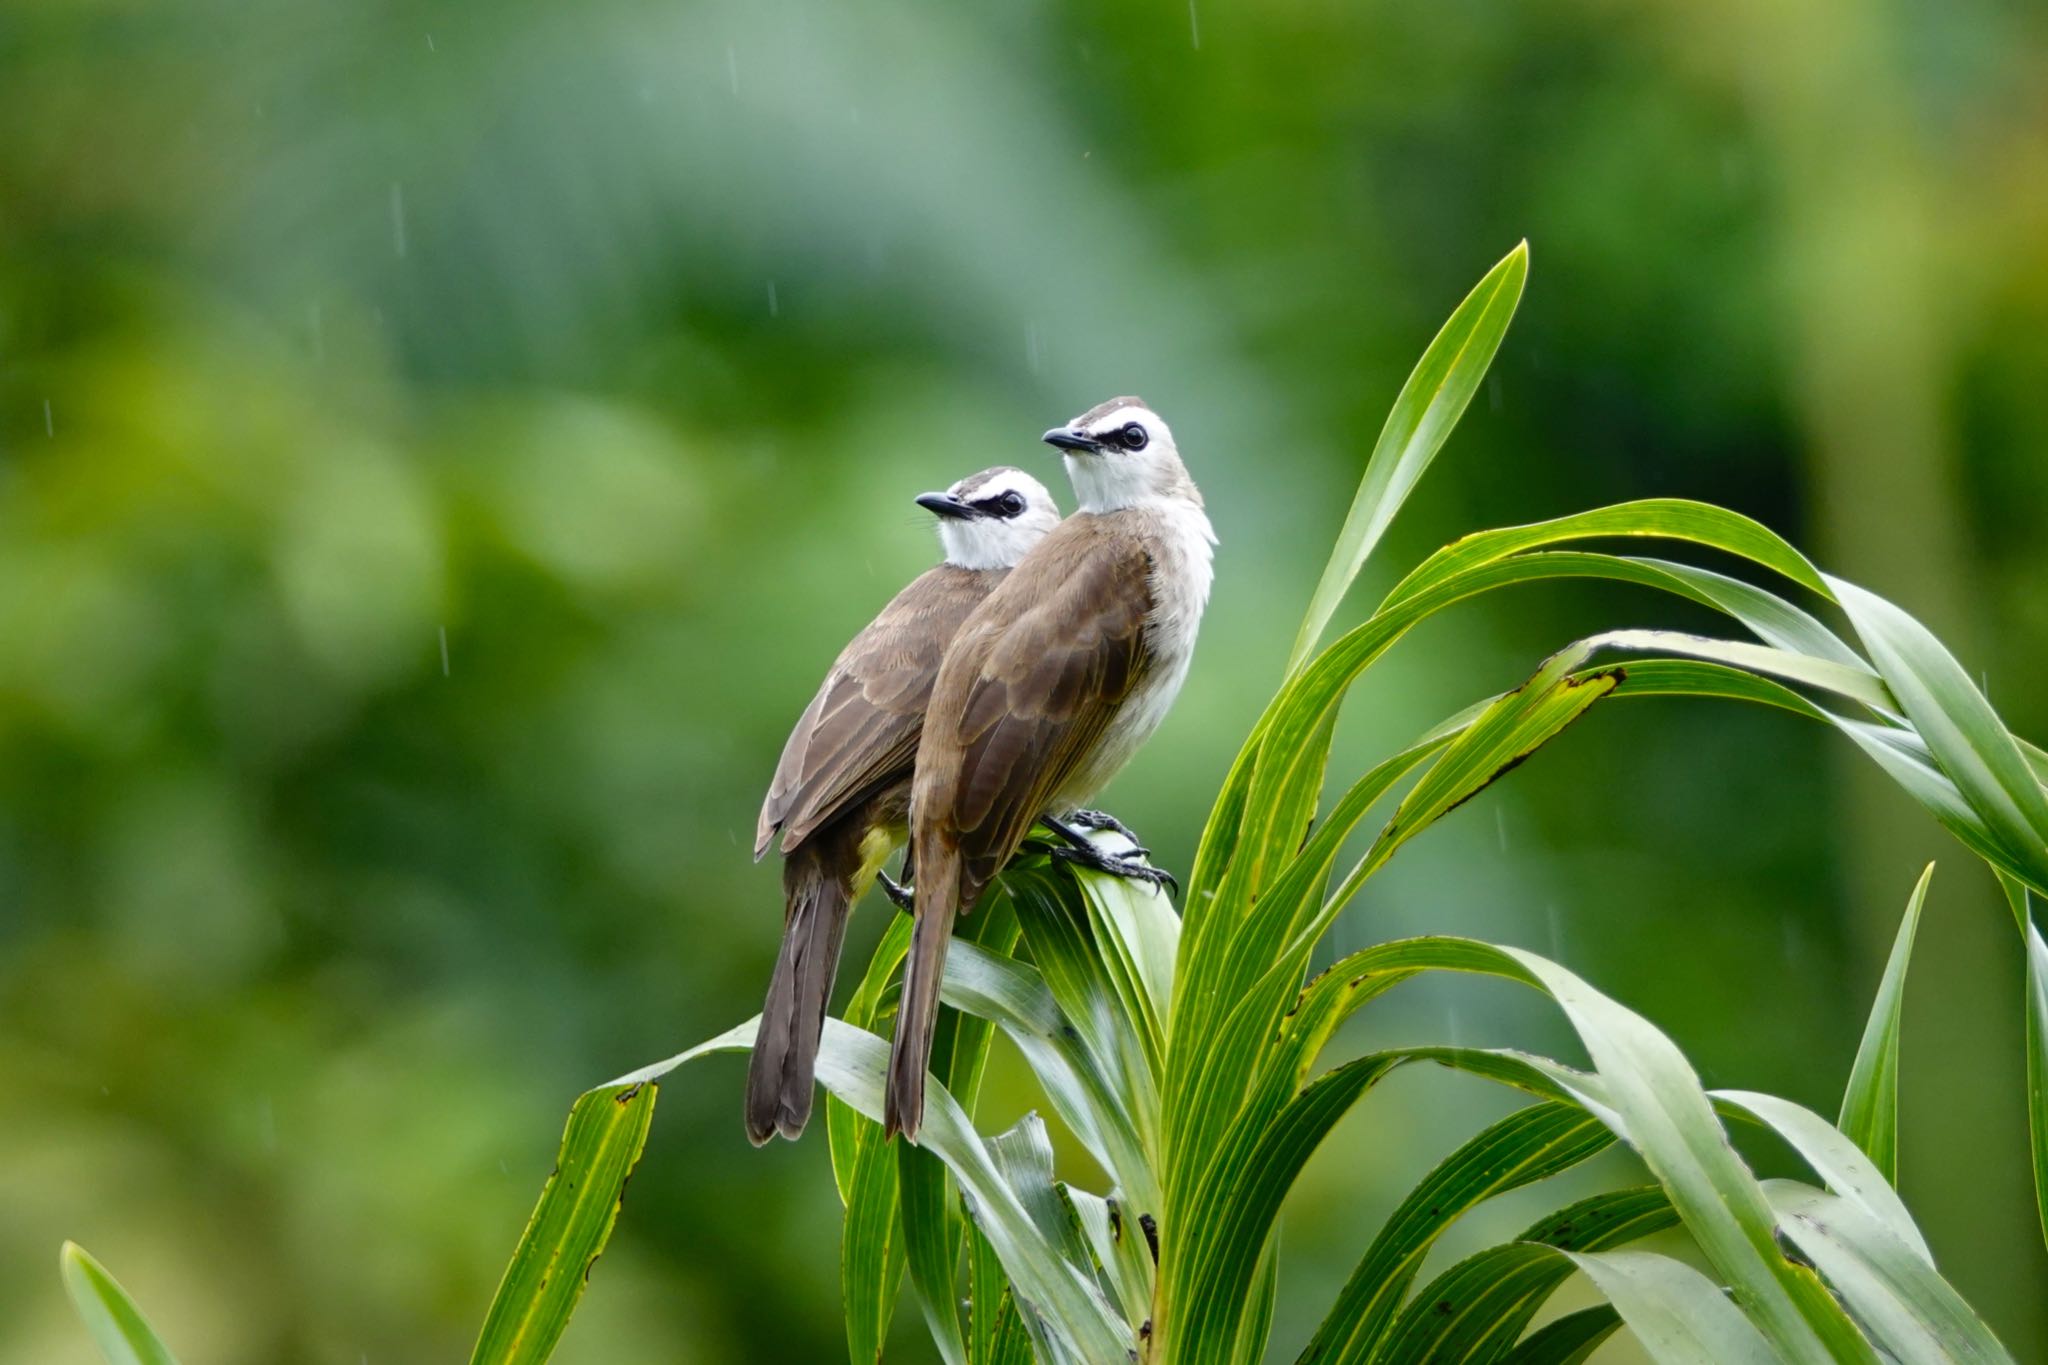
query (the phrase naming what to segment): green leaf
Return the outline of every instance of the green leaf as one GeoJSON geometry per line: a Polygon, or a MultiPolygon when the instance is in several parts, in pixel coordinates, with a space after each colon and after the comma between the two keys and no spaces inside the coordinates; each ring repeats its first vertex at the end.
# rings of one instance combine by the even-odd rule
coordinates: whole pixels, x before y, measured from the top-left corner
{"type": "Polygon", "coordinates": [[[1240,1318],[1235,1346],[1230,1356],[1233,1365],[1257,1365],[1264,1360],[1277,1300],[1280,1234],[1277,1225],[1268,1236],[1253,1277],[1247,1308],[1240,1318]]]}
{"type": "Polygon", "coordinates": [[[1464,1212],[1498,1193],[1541,1180],[1578,1164],[1612,1145],[1615,1136],[1590,1115],[1572,1104],[1544,1103],[1521,1109],[1485,1129],[1440,1164],[1412,1191],[1382,1227],[1300,1359],[1306,1362],[1370,1359],[1436,1239],[1464,1212]]]}
{"type": "Polygon", "coordinates": [[[1524,241],[1487,273],[1446,322],[1409,376],[1389,413],[1332,554],[1314,593],[1289,660],[1288,673],[1296,672],[1313,651],[1327,623],[1379,539],[1456,424],[1482,380],[1506,332],[1520,298],[1528,271],[1528,247],[1524,241]]]}
{"type": "MultiPolygon", "coordinates": [[[[942,1159],[976,1209],[976,1218],[1017,1290],[1059,1332],[1062,1345],[1083,1360],[1119,1360],[1128,1354],[1130,1329],[1121,1323],[1089,1272],[1064,1260],[1041,1234],[1001,1173],[963,1108],[942,1084],[928,1080],[926,1115],[917,1143],[942,1159]]],[[[881,1123],[889,1046],[884,1040],[836,1019],[826,1019],[817,1060],[818,1081],[865,1118],[881,1123]]],[[[619,1078],[615,1087],[658,1080],[680,1066],[715,1051],[743,1052],[751,1048],[759,1016],[708,1042],[619,1078]]]]}
{"type": "Polygon", "coordinates": [[[1825,597],[1830,595],[1825,579],[1808,559],[1777,534],[1752,519],[1714,505],[1681,499],[1645,499],[1594,509],[1545,522],[1478,532],[1439,550],[1392,589],[1381,604],[1381,612],[1476,568],[1548,545],[1615,537],[1671,539],[1713,548],[1752,561],[1825,597]]]}
{"type": "MultiPolygon", "coordinates": [[[[1055,1112],[1133,1201],[1156,1201],[1157,1183],[1122,1100],[1076,1032],[1069,1027],[1044,980],[1032,966],[958,941],[949,951],[941,998],[954,1007],[995,1021],[1014,1042],[1041,1083],[1055,1112]]],[[[1031,898],[1020,889],[1019,908],[1029,907],[1031,898]]],[[[1159,1208],[1157,1202],[1141,1202],[1139,1207],[1149,1212],[1159,1208]]]]}
{"type": "Polygon", "coordinates": [[[1531,1334],[1501,1358],[1503,1365],[1580,1365],[1621,1325],[1619,1316],[1610,1306],[1600,1305],[1567,1314],[1531,1334]]]}
{"type": "Polygon", "coordinates": [[[2000,879],[2020,920],[2026,948],[2025,1013],[2026,1094],[2037,1209],[2044,1235],[2048,1239],[2048,944],[2030,918],[2028,892],[2009,877],[2000,879]]]}
{"type": "MultiPolygon", "coordinates": [[[[1715,1269],[1733,1285],[1760,1330],[1779,1353],[1795,1361],[1870,1360],[1869,1348],[1813,1274],[1785,1259],[1775,1241],[1775,1220],[1758,1183],[1736,1155],[1693,1071],[1672,1043],[1644,1019],[1603,996],[1572,974],[1534,954],[1464,940],[1434,939],[1401,944],[1403,971],[1428,967],[1493,974],[1539,986],[1563,1008],[1595,1063],[1590,1076],[1539,1058],[1494,1058],[1535,1072],[1587,1108],[1635,1148],[1667,1193],[1715,1269]]],[[[1398,1062],[1381,1053],[1337,1068],[1312,1083],[1275,1118],[1250,1110],[1238,1120],[1185,1207],[1170,1207],[1177,1226],[1195,1228],[1169,1244],[1167,1300],[1187,1320],[1167,1325],[1175,1348],[1201,1360],[1208,1341],[1221,1338],[1249,1274],[1246,1248],[1257,1246],[1295,1172],[1338,1114],[1398,1062]]],[[[1359,975],[1347,959],[1323,978],[1345,986],[1359,975]]],[[[1291,1040],[1272,1064],[1301,1065],[1291,1040]]],[[[1313,1037],[1328,1024],[1330,1008],[1319,1022],[1301,1024],[1303,1037],[1313,1037]]],[[[1399,958],[1383,953],[1382,969],[1391,972],[1399,958]]],[[[1311,1014],[1305,1002],[1293,1017],[1311,1014]]]]}
{"type": "Polygon", "coordinates": [[[880,1360],[905,1266],[905,1249],[900,1226],[897,1159],[878,1125],[848,1111],[850,1120],[861,1126],[842,1232],[841,1280],[851,1365],[872,1365],[880,1360]]]}
{"type": "Polygon", "coordinates": [[[1895,1186],[1897,1177],[1897,1080],[1900,1031],[1907,968],[1934,864],[1930,862],[1914,887],[1883,973],[1854,1063],[1836,1126],[1867,1153],[1884,1179],[1895,1186]]]}
{"type": "MultiPolygon", "coordinates": [[[[914,922],[906,913],[894,917],[880,940],[862,978],[841,1017],[851,1025],[872,1032],[878,1032],[892,978],[907,952],[914,922]]],[[[826,1099],[827,1125],[835,1182],[843,1205],[851,1203],[853,1175],[859,1149],[862,1121],[853,1110],[828,1092],[826,1099]]]]}
{"type": "Polygon", "coordinates": [[[1923,1250],[1900,1239],[1893,1230],[1854,1202],[1790,1181],[1769,1181],[1766,1188],[1786,1236],[1809,1258],[1878,1347],[1899,1361],[1955,1362],[1959,1365],[2006,1365],[2012,1360],[1986,1326],[1936,1271],[1923,1250]]]}
{"type": "MultiPolygon", "coordinates": [[[[1666,1190],[1709,1261],[1743,1299],[1747,1313],[1775,1349],[1794,1361],[1874,1360],[1869,1349],[1816,1279],[1784,1258],[1775,1241],[1775,1221],[1757,1181],[1734,1152],[1692,1070],[1674,1044],[1646,1020],[1599,993],[1568,971],[1532,953],[1502,950],[1532,973],[1564,1010],[1588,1050],[1621,1132],[1666,1190]]],[[[1609,1293],[1626,1320],[1636,1325],[1627,1305],[1609,1293]]]]}
{"type": "MultiPolygon", "coordinates": [[[[1782,1359],[1722,1290],[1698,1271],[1676,1260],[1652,1253],[1623,1251],[1600,1254],[1567,1253],[1610,1302],[1651,1356],[1662,1365],[1776,1365],[1782,1359]]],[[[1866,1347],[1856,1358],[1869,1356],[1866,1347]]]]}
{"type": "MultiPolygon", "coordinates": [[[[957,1275],[964,1234],[959,1210],[945,1166],[934,1155],[911,1143],[897,1145],[898,1191],[905,1255],[913,1291],[943,1358],[951,1365],[963,1365],[966,1351],[958,1307],[957,1275]]],[[[929,1069],[967,1111],[974,1105],[992,1036],[992,1024],[975,1013],[956,1010],[942,1014],[936,1025],[929,1069]]],[[[1000,957],[1017,942],[1019,927],[1005,887],[997,886],[957,928],[953,944],[990,957],[1000,957]]]]}
{"type": "Polygon", "coordinates": [[[1385,1333],[1385,1342],[1349,1341],[1333,1361],[1354,1365],[1370,1360],[1392,1362],[1490,1362],[1505,1355],[1552,1294],[1569,1279],[1577,1267],[1564,1251],[1603,1252],[1671,1226],[1678,1220],[1662,1190],[1653,1187],[1610,1192],[1588,1198],[1545,1217],[1515,1241],[1481,1251],[1453,1265],[1415,1295],[1385,1333]]]}
{"type": "Polygon", "coordinates": [[[162,1344],[130,1297],[100,1263],[74,1242],[66,1241],[60,1251],[60,1269],[67,1293],[108,1365],[176,1365],[169,1348],[162,1344]]]}
{"type": "Polygon", "coordinates": [[[547,1181],[491,1305],[471,1358],[474,1365],[511,1365],[515,1362],[543,1362],[551,1355],[586,1286],[589,1272],[606,1244],[619,1210],[625,1184],[640,1156],[652,1118],[656,1096],[654,1084],[635,1081],[600,1087],[581,1095],[570,1112],[555,1169],[547,1181]]]}
{"type": "MultiPolygon", "coordinates": [[[[827,1127],[836,1184],[846,1211],[842,1228],[841,1279],[851,1365],[872,1365],[880,1359],[905,1269],[906,1251],[902,1233],[897,1158],[880,1127],[828,1092],[826,1099],[827,1127]]],[[[887,927],[843,1015],[854,1026],[873,1031],[885,1016],[889,984],[907,949],[913,924],[909,915],[897,915],[887,927]]]]}
{"type": "Polygon", "coordinates": [[[2048,890],[2048,797],[2017,743],[1958,662],[1922,624],[1886,600],[1840,579],[1827,581],[1850,618],[1873,661],[1940,766],[1991,831],[2006,856],[2007,869],[2038,891],[2048,890]]]}
{"type": "Polygon", "coordinates": [[[1792,1146],[1833,1192],[1860,1208],[1931,1265],[1931,1254],[1903,1202],[1864,1152],[1854,1142],[1814,1112],[1783,1098],[1760,1093],[1736,1090],[1718,1090],[1711,1093],[1719,1108],[1733,1108],[1769,1127],[1792,1146]]]}

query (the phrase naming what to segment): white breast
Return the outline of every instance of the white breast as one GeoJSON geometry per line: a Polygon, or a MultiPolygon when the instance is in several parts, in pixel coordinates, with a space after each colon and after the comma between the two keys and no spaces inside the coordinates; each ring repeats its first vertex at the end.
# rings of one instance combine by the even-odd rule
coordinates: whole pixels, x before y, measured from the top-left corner
{"type": "Polygon", "coordinates": [[[1152,663],[1146,676],[1111,721],[1094,750],[1064,786],[1053,803],[1062,813],[1080,808],[1110,782],[1158,728],[1170,710],[1187,675],[1213,579],[1214,531],[1200,506],[1175,497],[1134,508],[1153,522],[1148,535],[1155,561],[1150,582],[1154,605],[1146,624],[1146,644],[1152,663]]]}

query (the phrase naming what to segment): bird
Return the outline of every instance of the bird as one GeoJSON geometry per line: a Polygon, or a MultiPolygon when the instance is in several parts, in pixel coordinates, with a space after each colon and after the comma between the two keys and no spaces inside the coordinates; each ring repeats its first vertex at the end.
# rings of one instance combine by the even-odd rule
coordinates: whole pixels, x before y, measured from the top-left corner
{"type": "Polygon", "coordinates": [[[1038,480],[1016,467],[998,466],[964,478],[942,492],[920,494],[914,501],[935,516],[944,560],[909,583],[841,652],[789,736],[760,812],[754,854],[758,863],[780,832],[785,912],[783,938],[770,979],[750,1063],[744,1109],[747,1133],[755,1145],[800,1135],[810,1115],[817,1050],[850,910],[876,879],[907,909],[908,897],[881,869],[904,842],[913,764],[928,698],[945,648],[958,628],[1008,573],[1061,519],[1053,497],[1038,480]]]}
{"type": "Polygon", "coordinates": [[[914,1140],[923,1118],[924,1090],[944,962],[955,916],[968,911],[1037,823],[1065,842],[1057,853],[1105,871],[1164,883],[1170,878],[1141,862],[1100,852],[1077,825],[1123,828],[1108,817],[1081,810],[1159,727],[1185,680],[1213,577],[1214,532],[1166,423],[1140,399],[1120,396],[1099,405],[1041,438],[1061,452],[1080,506],[1042,540],[969,616],[947,650],[932,691],[916,759],[910,807],[916,920],[903,982],[885,1095],[884,1132],[914,1140]]]}

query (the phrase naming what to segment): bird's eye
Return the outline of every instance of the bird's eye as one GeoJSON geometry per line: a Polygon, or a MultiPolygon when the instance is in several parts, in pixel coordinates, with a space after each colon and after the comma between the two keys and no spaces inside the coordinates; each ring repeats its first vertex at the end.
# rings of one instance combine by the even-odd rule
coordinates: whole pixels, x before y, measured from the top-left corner
{"type": "Polygon", "coordinates": [[[1006,518],[1016,517],[1024,511],[1025,505],[1023,497],[1015,491],[1003,493],[997,502],[1000,515],[1006,518]]]}
{"type": "Polygon", "coordinates": [[[1127,450],[1136,451],[1144,448],[1148,442],[1148,432],[1137,422],[1126,423],[1119,433],[1120,444],[1127,450]]]}

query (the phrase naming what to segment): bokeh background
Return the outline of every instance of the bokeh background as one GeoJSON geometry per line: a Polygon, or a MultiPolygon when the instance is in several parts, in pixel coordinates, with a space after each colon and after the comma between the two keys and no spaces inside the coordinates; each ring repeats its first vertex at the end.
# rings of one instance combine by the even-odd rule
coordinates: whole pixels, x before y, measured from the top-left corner
{"type": "MultiPolygon", "coordinates": [[[[1268,691],[1380,421],[1410,363],[1467,287],[1522,236],[1534,249],[1529,294],[1484,392],[1361,585],[1362,596],[1451,535],[1642,495],[1700,495],[1755,515],[1936,626],[2022,732],[2047,737],[2048,10],[2024,0],[1386,3],[997,0],[993,3],[276,3],[6,0],[0,7],[0,1360],[88,1360],[55,1275],[59,1239],[81,1239],[121,1276],[188,1360],[349,1364],[463,1357],[580,1089],[726,1027],[756,1009],[778,929],[777,873],[746,856],[756,806],[788,726],[841,641],[934,553],[911,495],[997,461],[1058,473],[1035,434],[1113,392],[1143,393],[1172,420],[1222,535],[1217,596],[1178,712],[1106,800],[1183,869],[1214,786],[1268,691]]],[[[2024,1359],[2048,1359],[2047,1276],[2023,1168],[2017,947],[1985,872],[1817,726],[1717,704],[1605,708],[1400,858],[1344,921],[1340,947],[1428,927],[1546,950],[1666,1026],[1714,1083],[1780,1091],[1832,1114],[1885,948],[1921,863],[1943,857],[1910,985],[1903,1181],[1946,1269],[2024,1359]]],[[[822,1138],[754,1153],[741,1138],[739,1062],[720,1059],[665,1087],[653,1139],[562,1360],[826,1361],[838,1353],[837,1220],[822,1138]]],[[[1289,1359],[1393,1198],[1504,1101],[1454,1076],[1414,1074],[1360,1108],[1313,1164],[1290,1224],[1276,1358],[1289,1359]]],[[[1591,629],[1695,621],[1662,599],[1588,587],[1519,589],[1417,633],[1350,705],[1336,770],[1358,767],[1591,629]]],[[[1465,1041],[1560,1043],[1539,1009],[1500,990],[1411,987],[1380,1028],[1465,1041]]],[[[1030,1102],[1019,1066],[999,1057],[988,1101],[998,1119],[1030,1102]]],[[[900,1359],[930,1359],[906,1307],[900,1359]]],[[[884,919],[864,909],[854,959],[884,919]]]]}

